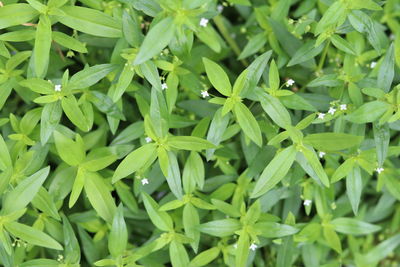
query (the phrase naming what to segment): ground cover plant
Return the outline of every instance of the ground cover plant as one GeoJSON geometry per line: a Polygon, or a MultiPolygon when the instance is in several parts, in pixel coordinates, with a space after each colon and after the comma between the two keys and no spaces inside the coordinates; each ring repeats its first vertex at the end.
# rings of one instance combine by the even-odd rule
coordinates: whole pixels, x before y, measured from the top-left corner
{"type": "Polygon", "coordinates": [[[0,265],[6,267],[149,266],[195,267],[200,266],[280,266],[332,267],[339,266],[398,266],[400,262],[400,162],[399,158],[400,102],[399,70],[400,62],[400,1],[348,0],[123,0],[116,1],[84,0],[1,0],[0,5],[0,265]]]}

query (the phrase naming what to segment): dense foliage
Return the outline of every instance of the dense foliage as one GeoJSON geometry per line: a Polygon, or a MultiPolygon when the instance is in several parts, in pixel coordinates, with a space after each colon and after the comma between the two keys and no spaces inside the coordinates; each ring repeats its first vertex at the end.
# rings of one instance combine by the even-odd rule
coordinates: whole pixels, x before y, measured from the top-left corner
{"type": "Polygon", "coordinates": [[[200,266],[288,266],[325,267],[346,266],[398,266],[400,262],[400,162],[399,158],[400,102],[399,70],[400,62],[400,0],[229,0],[225,2],[214,0],[25,0],[1,0],[0,8],[0,264],[6,267],[149,266],[195,267],[200,266]]]}

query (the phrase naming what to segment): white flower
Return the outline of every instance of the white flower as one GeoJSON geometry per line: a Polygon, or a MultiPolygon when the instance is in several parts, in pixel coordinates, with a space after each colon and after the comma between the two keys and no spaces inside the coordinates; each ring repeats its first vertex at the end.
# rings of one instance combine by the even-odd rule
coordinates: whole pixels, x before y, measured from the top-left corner
{"type": "Polygon", "coordinates": [[[54,90],[57,92],[60,92],[61,90],[61,85],[58,84],[54,86],[54,90]]]}
{"type": "Polygon", "coordinates": [[[146,143],[149,143],[153,140],[149,137],[146,137],[145,139],[146,143]]]}
{"type": "Polygon", "coordinates": [[[319,153],[319,157],[322,158],[326,155],[326,153],[321,151],[319,153]]]}
{"type": "Polygon", "coordinates": [[[149,182],[147,178],[143,178],[141,181],[142,185],[150,184],[149,183],[149,182]]]}
{"type": "Polygon", "coordinates": [[[259,247],[254,243],[252,243],[249,248],[250,250],[254,251],[259,247]]]}
{"type": "Polygon", "coordinates": [[[217,10],[220,14],[222,12],[224,8],[223,5],[219,5],[217,6],[217,10]]]}
{"type": "Polygon", "coordinates": [[[334,114],[336,111],[336,109],[332,107],[330,107],[328,111],[329,114],[334,115],[334,114]]]}
{"type": "Polygon", "coordinates": [[[312,200],[306,199],[305,201],[304,199],[303,205],[306,206],[310,206],[312,202],[312,200]]]}
{"type": "Polygon", "coordinates": [[[166,83],[162,83],[161,88],[163,90],[168,89],[168,87],[166,83]]]}
{"type": "Polygon", "coordinates": [[[375,171],[379,174],[384,171],[384,168],[380,167],[378,168],[376,168],[375,171]]]}
{"type": "Polygon", "coordinates": [[[203,27],[207,27],[207,25],[209,21],[209,20],[205,18],[201,18],[199,25],[203,27]]]}
{"type": "Polygon", "coordinates": [[[340,110],[347,110],[347,104],[341,104],[340,106],[340,110]]]}
{"type": "Polygon", "coordinates": [[[373,61],[372,63],[371,61],[370,67],[371,69],[375,67],[377,64],[377,62],[373,61]]]}
{"type": "Polygon", "coordinates": [[[318,119],[324,119],[325,115],[324,113],[319,113],[318,115],[318,119]]]}
{"type": "Polygon", "coordinates": [[[200,92],[202,93],[201,94],[203,98],[205,98],[209,96],[209,95],[208,91],[204,90],[200,92]]]}
{"type": "Polygon", "coordinates": [[[238,245],[236,242],[233,246],[233,248],[237,249],[238,245]]]}
{"type": "Polygon", "coordinates": [[[286,86],[288,87],[291,86],[296,82],[292,79],[290,79],[286,82],[286,86]]]}

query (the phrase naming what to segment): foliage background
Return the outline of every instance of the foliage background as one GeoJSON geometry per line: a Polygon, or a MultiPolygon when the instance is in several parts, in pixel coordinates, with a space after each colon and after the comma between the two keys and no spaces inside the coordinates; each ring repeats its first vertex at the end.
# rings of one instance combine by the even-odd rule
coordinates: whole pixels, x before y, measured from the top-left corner
{"type": "Polygon", "coordinates": [[[400,88],[397,84],[400,62],[400,0],[231,0],[224,2],[213,0],[130,0],[110,1],[88,0],[73,1],[61,0],[3,0],[0,4],[0,187],[1,200],[0,223],[0,263],[6,267],[51,266],[300,266],[397,266],[400,261],[400,211],[399,148],[400,88]]]}

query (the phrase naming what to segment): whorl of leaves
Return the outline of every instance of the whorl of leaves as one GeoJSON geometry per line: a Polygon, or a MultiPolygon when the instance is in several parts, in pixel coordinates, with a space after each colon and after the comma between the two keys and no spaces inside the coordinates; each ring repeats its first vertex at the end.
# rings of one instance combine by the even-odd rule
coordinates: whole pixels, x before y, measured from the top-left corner
{"type": "Polygon", "coordinates": [[[149,266],[195,267],[199,266],[270,267],[398,266],[400,262],[400,120],[400,43],[400,0],[105,0],[0,0],[0,265],[7,267],[149,266]]]}

